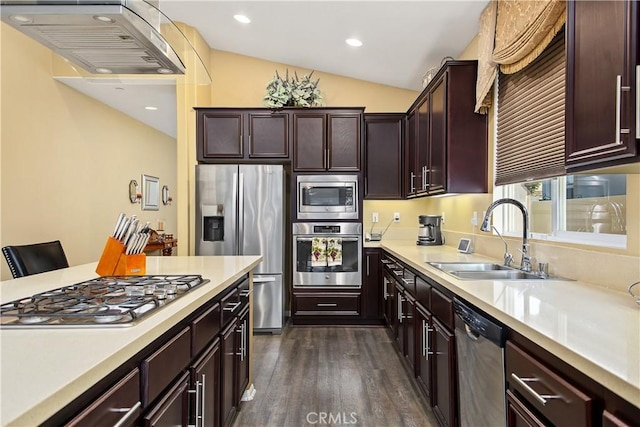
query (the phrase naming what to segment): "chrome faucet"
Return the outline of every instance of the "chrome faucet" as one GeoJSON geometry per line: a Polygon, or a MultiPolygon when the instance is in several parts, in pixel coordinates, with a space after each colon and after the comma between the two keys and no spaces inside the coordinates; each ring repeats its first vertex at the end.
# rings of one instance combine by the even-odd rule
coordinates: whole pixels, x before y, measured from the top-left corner
{"type": "Polygon", "coordinates": [[[531,258],[528,252],[529,245],[528,242],[528,213],[526,207],[520,202],[514,199],[508,198],[503,198],[495,201],[488,207],[483,221],[480,228],[481,231],[487,232],[491,231],[490,221],[493,210],[498,206],[506,203],[508,204],[512,204],[519,208],[522,214],[523,222],[523,231],[522,248],[520,251],[522,254],[520,269],[527,272],[531,272],[531,258]]]}

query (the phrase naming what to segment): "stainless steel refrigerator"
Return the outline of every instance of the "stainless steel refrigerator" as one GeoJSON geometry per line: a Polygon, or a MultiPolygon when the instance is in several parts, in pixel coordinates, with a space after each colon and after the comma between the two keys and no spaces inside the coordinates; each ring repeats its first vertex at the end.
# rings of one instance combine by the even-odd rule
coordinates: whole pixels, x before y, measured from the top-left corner
{"type": "Polygon", "coordinates": [[[279,165],[196,165],[196,255],[263,255],[263,262],[254,269],[254,331],[280,333],[283,326],[284,313],[283,309],[284,297],[283,283],[285,240],[284,228],[285,214],[285,176],[283,166],[279,165]]]}

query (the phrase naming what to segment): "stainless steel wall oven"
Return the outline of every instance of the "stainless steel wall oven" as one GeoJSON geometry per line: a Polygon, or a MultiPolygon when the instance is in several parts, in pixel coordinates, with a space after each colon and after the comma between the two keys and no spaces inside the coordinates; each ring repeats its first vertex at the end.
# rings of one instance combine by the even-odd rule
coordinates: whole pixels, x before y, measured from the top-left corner
{"type": "Polygon", "coordinates": [[[321,287],[360,288],[362,279],[362,223],[293,223],[293,287],[321,287]]]}

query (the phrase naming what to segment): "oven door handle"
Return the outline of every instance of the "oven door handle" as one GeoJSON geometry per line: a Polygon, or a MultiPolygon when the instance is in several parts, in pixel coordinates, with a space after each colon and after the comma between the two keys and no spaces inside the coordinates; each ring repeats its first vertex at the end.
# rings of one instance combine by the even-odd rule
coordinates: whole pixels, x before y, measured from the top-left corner
{"type": "Polygon", "coordinates": [[[342,241],[351,242],[356,242],[360,240],[360,238],[358,237],[341,237],[333,235],[331,236],[320,235],[318,236],[313,238],[301,237],[295,237],[295,241],[312,241],[316,238],[338,238],[342,240],[342,241]]]}

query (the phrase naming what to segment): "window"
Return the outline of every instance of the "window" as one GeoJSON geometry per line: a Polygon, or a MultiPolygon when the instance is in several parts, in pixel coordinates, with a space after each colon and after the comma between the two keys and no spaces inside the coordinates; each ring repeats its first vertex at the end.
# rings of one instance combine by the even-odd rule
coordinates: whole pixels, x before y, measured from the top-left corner
{"type": "MultiPolygon", "coordinates": [[[[591,175],[571,175],[537,181],[494,187],[494,199],[506,197],[513,198],[523,203],[529,211],[529,230],[533,239],[619,248],[626,248],[626,214],[627,198],[626,194],[627,176],[623,174],[595,174],[591,175]]],[[[506,207],[493,212],[493,222],[501,233],[518,237],[522,235],[522,221],[520,211],[506,207]]]]}

